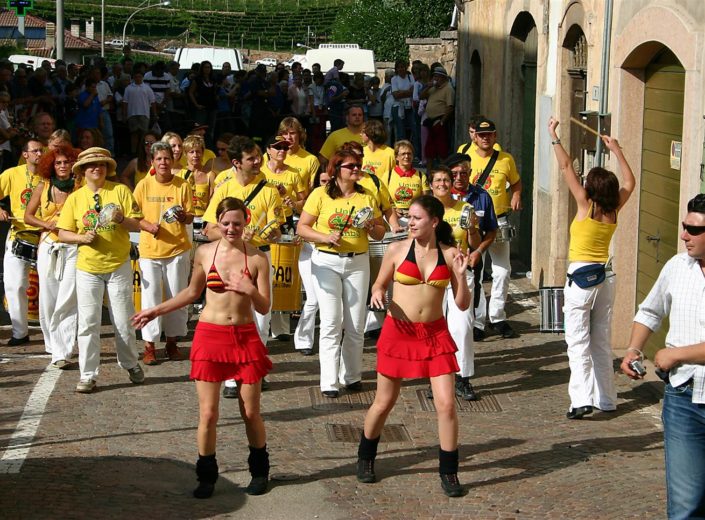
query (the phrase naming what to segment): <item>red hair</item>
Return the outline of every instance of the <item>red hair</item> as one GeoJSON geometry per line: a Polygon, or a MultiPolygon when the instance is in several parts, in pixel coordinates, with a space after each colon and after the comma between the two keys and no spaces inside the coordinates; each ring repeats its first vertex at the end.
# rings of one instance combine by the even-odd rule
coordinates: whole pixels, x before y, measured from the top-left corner
{"type": "Polygon", "coordinates": [[[71,162],[71,166],[76,162],[80,150],[67,145],[60,145],[56,151],[48,151],[42,155],[37,168],[37,174],[45,179],[49,179],[55,173],[54,164],[55,161],[58,156],[65,156],[71,162]]]}

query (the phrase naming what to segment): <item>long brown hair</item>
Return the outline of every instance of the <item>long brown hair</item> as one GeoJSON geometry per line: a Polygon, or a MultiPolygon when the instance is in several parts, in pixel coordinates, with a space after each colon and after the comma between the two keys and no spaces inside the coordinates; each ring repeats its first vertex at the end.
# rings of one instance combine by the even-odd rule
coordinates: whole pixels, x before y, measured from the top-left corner
{"type": "MultiPolygon", "coordinates": [[[[333,156],[328,163],[327,170],[330,180],[325,188],[328,195],[333,199],[335,199],[342,196],[342,191],[337,181],[340,171],[340,165],[347,159],[352,159],[356,161],[361,161],[362,157],[355,152],[343,150],[338,150],[333,156]]],[[[355,190],[359,193],[364,193],[364,188],[357,183],[355,183],[355,190]]]]}
{"type": "Polygon", "coordinates": [[[247,209],[243,201],[237,198],[233,197],[225,197],[221,201],[216,208],[216,220],[219,221],[222,214],[231,211],[241,211],[246,221],[247,219],[247,209]]]}

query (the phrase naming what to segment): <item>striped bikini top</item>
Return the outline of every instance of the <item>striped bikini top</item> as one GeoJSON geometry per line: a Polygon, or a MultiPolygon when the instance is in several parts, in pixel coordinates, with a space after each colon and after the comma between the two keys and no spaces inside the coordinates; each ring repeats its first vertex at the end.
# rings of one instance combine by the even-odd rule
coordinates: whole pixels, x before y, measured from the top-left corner
{"type": "Polygon", "coordinates": [[[415,252],[415,240],[412,240],[411,246],[404,261],[398,267],[394,275],[394,280],[404,285],[415,285],[424,284],[443,288],[447,287],[450,281],[451,275],[450,271],[447,266],[444,256],[440,248],[437,249],[438,253],[438,257],[437,264],[427,280],[424,281],[423,276],[417,264],[415,252]]]}
{"type": "MultiPolygon", "coordinates": [[[[216,246],[211,266],[207,274],[206,283],[206,287],[214,292],[219,293],[225,292],[225,285],[215,265],[215,260],[220,243],[220,240],[216,246]]],[[[243,242],[245,259],[245,267],[243,274],[248,277],[252,278],[248,267],[246,250],[246,246],[243,242]]]]}

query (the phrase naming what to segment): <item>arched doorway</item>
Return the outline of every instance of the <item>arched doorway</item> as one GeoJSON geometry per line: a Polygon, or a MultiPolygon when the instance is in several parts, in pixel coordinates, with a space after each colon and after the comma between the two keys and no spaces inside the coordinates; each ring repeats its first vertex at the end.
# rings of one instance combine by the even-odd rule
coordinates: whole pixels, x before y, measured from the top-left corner
{"type": "MultiPolygon", "coordinates": [[[[636,299],[637,305],[644,299],[655,282],[666,261],[676,254],[679,234],[679,204],[681,172],[679,162],[672,158],[672,150],[682,142],[685,75],[685,71],[680,62],[670,49],[663,47],[653,58],[644,70],[644,100],[641,175],[639,190],[639,209],[636,299]]],[[[662,326],[660,332],[653,335],[647,346],[647,355],[664,346],[667,326],[662,326]]]]}
{"type": "Polygon", "coordinates": [[[479,54],[476,49],[472,54],[470,62],[470,81],[469,88],[470,114],[473,116],[480,113],[481,109],[481,95],[482,73],[482,64],[479,54]]]}

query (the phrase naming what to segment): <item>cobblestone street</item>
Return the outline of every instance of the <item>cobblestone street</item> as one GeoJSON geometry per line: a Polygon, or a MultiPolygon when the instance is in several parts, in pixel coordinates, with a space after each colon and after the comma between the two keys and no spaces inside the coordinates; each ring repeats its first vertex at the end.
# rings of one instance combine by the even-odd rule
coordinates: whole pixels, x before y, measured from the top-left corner
{"type": "MultiPolygon", "coordinates": [[[[378,484],[359,484],[354,477],[358,437],[365,412],[374,397],[375,342],[365,344],[364,392],[322,402],[318,388],[318,356],[304,357],[294,352],[293,343],[270,342],[270,352],[275,368],[262,401],[272,468],[271,490],[264,496],[250,497],[243,492],[249,479],[244,429],[234,400],[222,400],[217,454],[221,472],[212,500],[196,500],[190,496],[195,484],[197,401],[194,385],[188,379],[189,361],[167,362],[145,369],[147,381],[141,386],[131,384],[126,373],[117,366],[109,327],[105,328],[102,363],[97,392],[88,396],[74,393],[78,371],[44,371],[47,361],[38,329],[32,330],[33,343],[24,348],[0,347],[0,454],[0,509],[4,518],[189,518],[310,519],[593,518],[665,518],[664,464],[659,399],[663,384],[652,379],[634,384],[623,375],[616,375],[620,400],[617,412],[597,412],[582,421],[566,420],[568,369],[563,335],[539,333],[538,293],[523,279],[511,282],[509,318],[522,337],[506,341],[493,334],[476,346],[476,375],[472,381],[482,400],[474,403],[459,402],[460,430],[460,480],[468,489],[465,497],[453,499],[443,496],[437,472],[437,434],[433,403],[423,395],[428,383],[419,380],[407,381],[384,431],[377,466],[378,484]],[[43,391],[47,400],[44,409],[26,403],[41,403],[43,391]],[[16,458],[28,448],[23,464],[16,458]]],[[[3,344],[10,331],[2,330],[3,344]]]]}

